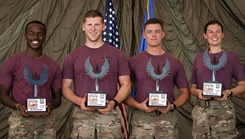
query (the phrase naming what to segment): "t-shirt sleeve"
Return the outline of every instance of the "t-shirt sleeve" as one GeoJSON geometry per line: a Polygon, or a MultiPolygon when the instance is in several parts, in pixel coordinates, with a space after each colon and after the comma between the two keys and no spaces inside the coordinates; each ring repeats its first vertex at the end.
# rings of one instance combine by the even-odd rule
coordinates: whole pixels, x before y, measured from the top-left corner
{"type": "Polygon", "coordinates": [[[131,57],[128,61],[128,63],[130,71],[130,78],[131,82],[134,82],[135,80],[135,75],[133,71],[134,66],[132,58],[131,57]]]}
{"type": "Polygon", "coordinates": [[[178,65],[177,68],[176,83],[176,84],[179,89],[182,88],[188,88],[189,86],[189,85],[185,72],[184,68],[180,61],[177,62],[179,63],[175,63],[178,65]]]}
{"type": "Polygon", "coordinates": [[[0,73],[0,84],[3,84],[12,85],[14,77],[13,71],[12,71],[14,68],[12,64],[11,65],[12,61],[11,63],[10,59],[5,59],[7,60],[3,63],[0,73]]]}
{"type": "Polygon", "coordinates": [[[196,70],[196,64],[197,58],[195,58],[194,61],[192,72],[189,82],[191,83],[189,84],[197,84],[197,79],[196,75],[197,77],[196,70]]]}
{"type": "Polygon", "coordinates": [[[73,62],[72,58],[70,54],[68,54],[64,61],[62,69],[62,78],[65,79],[73,79],[74,75],[73,68],[73,62]]]}
{"type": "Polygon", "coordinates": [[[238,61],[236,62],[232,62],[234,65],[233,64],[234,70],[233,74],[234,78],[237,82],[245,80],[245,77],[244,72],[242,68],[242,64],[241,64],[239,56],[238,56],[234,54],[232,61],[238,61]]]}
{"type": "Polygon", "coordinates": [[[122,53],[118,53],[118,62],[119,60],[118,65],[118,69],[119,73],[118,71],[118,76],[126,75],[130,75],[130,72],[128,62],[126,56],[122,53]]]}
{"type": "Polygon", "coordinates": [[[56,68],[55,73],[54,79],[52,83],[52,88],[61,88],[62,80],[62,76],[60,66],[57,64],[56,68]]]}

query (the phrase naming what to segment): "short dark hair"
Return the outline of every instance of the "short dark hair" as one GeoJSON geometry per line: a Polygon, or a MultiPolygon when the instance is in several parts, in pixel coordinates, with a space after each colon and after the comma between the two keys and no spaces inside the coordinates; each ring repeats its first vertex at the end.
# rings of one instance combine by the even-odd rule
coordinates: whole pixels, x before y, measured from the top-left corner
{"type": "Polygon", "coordinates": [[[218,24],[221,28],[222,33],[223,31],[223,26],[219,21],[215,20],[212,20],[208,22],[204,27],[204,33],[206,33],[207,29],[208,26],[211,25],[218,24]]]}
{"type": "Polygon", "coordinates": [[[25,28],[25,33],[27,33],[27,29],[30,24],[39,24],[43,26],[44,28],[45,34],[46,36],[46,25],[40,21],[36,20],[34,20],[28,23],[27,24],[25,28]]]}
{"type": "Polygon", "coordinates": [[[86,18],[90,17],[94,18],[97,17],[101,17],[102,21],[103,24],[104,22],[104,15],[100,12],[97,10],[91,10],[89,11],[85,14],[85,16],[83,22],[84,23],[86,19],[86,18]]]}
{"type": "Polygon", "coordinates": [[[163,31],[163,21],[157,18],[152,18],[148,20],[147,21],[144,26],[144,31],[146,27],[148,24],[160,24],[160,25],[163,31]]]}

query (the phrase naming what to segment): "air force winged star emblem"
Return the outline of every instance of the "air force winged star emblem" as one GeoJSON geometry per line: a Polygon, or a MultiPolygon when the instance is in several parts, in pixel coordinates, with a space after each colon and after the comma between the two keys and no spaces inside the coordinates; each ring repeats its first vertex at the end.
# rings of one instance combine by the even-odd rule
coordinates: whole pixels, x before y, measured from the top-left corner
{"type": "Polygon", "coordinates": [[[171,69],[171,67],[168,59],[166,59],[166,63],[164,67],[162,68],[162,72],[161,74],[157,74],[154,72],[154,68],[151,62],[151,58],[150,58],[147,63],[147,66],[146,67],[148,75],[150,76],[155,80],[161,80],[167,77],[168,76],[171,69]]]}
{"type": "Polygon", "coordinates": [[[104,77],[108,74],[110,66],[108,59],[105,57],[105,59],[104,63],[101,68],[101,72],[99,73],[95,73],[93,72],[93,68],[91,64],[90,63],[89,58],[91,57],[88,57],[85,62],[85,65],[84,65],[86,73],[93,79],[100,79],[104,77]]]}
{"type": "Polygon", "coordinates": [[[27,64],[25,68],[24,71],[24,77],[27,81],[28,83],[34,86],[36,86],[34,85],[40,86],[47,82],[48,78],[48,69],[46,65],[44,63],[44,69],[40,76],[40,79],[38,80],[33,79],[32,74],[30,71],[29,67],[28,66],[27,64]]]}

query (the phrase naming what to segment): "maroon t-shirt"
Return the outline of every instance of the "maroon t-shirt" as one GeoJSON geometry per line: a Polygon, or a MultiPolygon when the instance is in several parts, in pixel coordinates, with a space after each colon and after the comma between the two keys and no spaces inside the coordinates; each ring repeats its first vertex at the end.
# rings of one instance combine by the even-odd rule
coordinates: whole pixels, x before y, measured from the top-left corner
{"type": "Polygon", "coordinates": [[[143,102],[146,98],[148,98],[149,93],[153,91],[156,91],[156,81],[152,77],[148,75],[146,68],[149,59],[151,58],[151,62],[153,67],[154,67],[154,71],[157,75],[162,73],[162,69],[165,67],[166,63],[166,59],[168,59],[171,68],[168,76],[165,78],[159,81],[159,91],[163,91],[163,92],[168,94],[168,99],[171,103],[175,100],[174,93],[174,86],[176,85],[179,89],[183,88],[187,88],[189,87],[187,78],[183,67],[180,61],[169,54],[165,52],[164,54],[156,56],[155,55],[151,55],[145,51],[129,59],[129,64],[131,72],[131,79],[134,85],[134,91],[135,95],[134,96],[135,100],[139,102],[139,103],[143,102]],[[157,69],[159,68],[160,70],[157,69]]]}
{"type": "Polygon", "coordinates": [[[95,91],[95,79],[91,78],[89,74],[85,71],[85,63],[88,58],[89,58],[89,62],[90,64],[93,68],[93,73],[101,73],[102,65],[104,65],[105,59],[106,58],[108,59],[109,65],[109,69],[106,75],[104,75],[102,79],[101,77],[98,82],[99,86],[98,90],[103,92],[107,94],[107,100],[110,100],[114,98],[117,93],[118,89],[118,77],[124,75],[129,75],[130,73],[128,65],[127,60],[123,52],[116,48],[107,44],[103,44],[101,47],[97,48],[90,48],[84,45],[83,45],[75,50],[68,54],[64,61],[62,72],[64,80],[65,79],[73,79],[74,81],[74,90],[75,94],[81,97],[82,97],[87,93],[93,91],[95,91]]]}
{"type": "MultiPolygon", "coordinates": [[[[235,53],[226,51],[227,57],[227,62],[223,68],[217,71],[216,72],[215,80],[220,83],[222,83],[222,90],[231,89],[232,85],[232,81],[233,77],[236,81],[240,82],[239,81],[245,80],[245,78],[240,59],[235,53]]],[[[196,84],[198,89],[203,89],[203,83],[206,82],[211,81],[212,79],[212,70],[208,69],[204,64],[203,59],[203,54],[205,53],[199,53],[195,58],[192,73],[190,80],[191,85],[192,84],[196,84]]],[[[214,60],[218,61],[215,63],[218,64],[219,60],[223,53],[223,50],[222,52],[214,54],[208,54],[211,60],[211,63],[214,64],[214,60]]]]}
{"type": "Polygon", "coordinates": [[[11,92],[13,100],[14,100],[18,103],[20,103],[25,104],[28,97],[29,98],[34,97],[34,87],[35,86],[31,85],[31,80],[39,80],[40,85],[38,87],[38,97],[43,97],[47,99],[47,102],[50,102],[52,99],[51,90],[49,89],[54,88],[61,88],[61,70],[58,64],[52,59],[48,56],[44,54],[41,58],[37,59],[32,58],[25,54],[25,52],[20,52],[5,60],[2,66],[0,76],[0,84],[12,85],[12,92],[11,92]],[[41,74],[43,74],[42,76],[47,78],[46,81],[41,82],[40,77],[41,79],[41,74]],[[28,67],[28,70],[25,68],[28,67]],[[45,68],[46,66],[46,70],[45,72],[45,68]]]}

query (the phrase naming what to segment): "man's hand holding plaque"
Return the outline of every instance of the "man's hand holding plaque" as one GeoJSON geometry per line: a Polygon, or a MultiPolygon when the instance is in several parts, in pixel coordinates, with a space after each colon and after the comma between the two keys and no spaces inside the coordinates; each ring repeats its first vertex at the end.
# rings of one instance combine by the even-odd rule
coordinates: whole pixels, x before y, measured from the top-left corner
{"type": "Polygon", "coordinates": [[[174,103],[170,103],[168,100],[167,104],[168,103],[167,107],[161,107],[157,109],[158,111],[164,114],[169,113],[167,112],[174,111],[176,109],[176,105],[174,103]]]}
{"type": "Polygon", "coordinates": [[[49,103],[44,107],[46,107],[46,111],[40,112],[41,111],[36,112],[30,111],[27,110],[28,106],[20,104],[19,102],[17,105],[16,103],[16,108],[20,113],[23,117],[29,117],[34,116],[36,117],[41,116],[45,117],[49,116],[51,111],[52,111],[52,105],[53,104],[49,103]]]}

